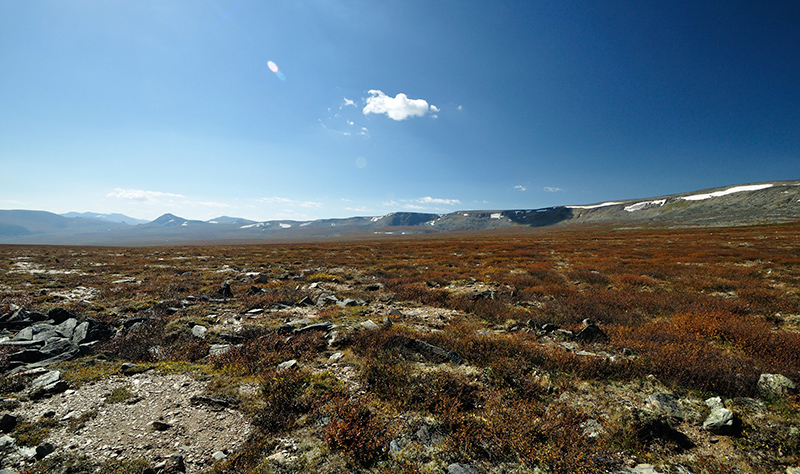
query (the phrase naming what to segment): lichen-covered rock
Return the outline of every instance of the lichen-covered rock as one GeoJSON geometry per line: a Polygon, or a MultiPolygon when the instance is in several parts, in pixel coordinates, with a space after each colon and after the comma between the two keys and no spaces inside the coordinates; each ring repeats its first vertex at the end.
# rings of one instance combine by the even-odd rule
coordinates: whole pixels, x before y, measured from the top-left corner
{"type": "Polygon", "coordinates": [[[796,385],[788,378],[780,374],[761,374],[757,386],[759,393],[766,398],[782,398],[796,391],[796,385]]]}

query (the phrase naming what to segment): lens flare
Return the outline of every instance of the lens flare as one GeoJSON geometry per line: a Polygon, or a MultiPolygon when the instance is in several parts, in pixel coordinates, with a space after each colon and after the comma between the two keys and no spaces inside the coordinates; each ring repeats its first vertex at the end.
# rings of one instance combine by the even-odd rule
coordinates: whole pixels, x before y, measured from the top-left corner
{"type": "Polygon", "coordinates": [[[272,61],[268,61],[267,64],[270,70],[274,73],[275,73],[278,78],[283,81],[285,80],[285,75],[279,69],[279,68],[276,63],[272,61]]]}

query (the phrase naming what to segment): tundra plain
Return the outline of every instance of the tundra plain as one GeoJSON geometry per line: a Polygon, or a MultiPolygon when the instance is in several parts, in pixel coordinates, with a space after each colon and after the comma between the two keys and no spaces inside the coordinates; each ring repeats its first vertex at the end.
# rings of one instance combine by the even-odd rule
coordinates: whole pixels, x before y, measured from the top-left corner
{"type": "Polygon", "coordinates": [[[2,409],[16,417],[6,434],[14,443],[0,455],[3,465],[23,473],[198,472],[211,473],[372,472],[598,473],[603,472],[760,473],[791,472],[800,465],[800,413],[796,392],[766,385],[764,373],[800,382],[800,224],[741,227],[673,229],[669,228],[568,227],[264,244],[137,247],[0,246],[0,314],[5,322],[22,310],[45,315],[60,307],[79,323],[87,321],[109,328],[108,336],[83,345],[77,356],[28,373],[15,356],[20,329],[6,326],[0,346],[2,409]],[[147,400],[146,386],[164,386],[161,399],[174,402],[140,420],[142,437],[78,442],[103,428],[93,424],[119,402],[130,407],[117,413],[119,424],[147,400]],[[239,437],[225,437],[225,445],[190,448],[204,443],[202,432],[184,440],[180,435],[222,416],[237,416],[239,437]],[[30,384],[44,370],[57,370],[66,385],[57,393],[33,394],[30,384]],[[92,387],[104,387],[96,405],[67,418],[69,404],[92,387]],[[47,445],[39,455],[26,457],[13,450],[47,445]],[[166,377],[183,377],[182,382],[159,384],[166,377]],[[185,392],[196,385],[200,391],[189,398],[185,392]],[[185,416],[191,408],[206,411],[185,416]]]}

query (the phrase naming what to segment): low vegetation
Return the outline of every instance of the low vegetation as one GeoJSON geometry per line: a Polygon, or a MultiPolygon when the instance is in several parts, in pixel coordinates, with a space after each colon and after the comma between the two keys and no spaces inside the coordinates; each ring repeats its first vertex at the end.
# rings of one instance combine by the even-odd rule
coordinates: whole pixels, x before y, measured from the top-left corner
{"type": "MultiPolygon", "coordinates": [[[[0,315],[21,307],[43,311],[60,306],[80,316],[127,329],[83,357],[60,365],[64,380],[77,385],[118,372],[122,362],[135,362],[150,369],[188,371],[209,381],[209,395],[229,401],[249,416],[255,427],[247,444],[207,469],[214,473],[325,472],[441,472],[454,463],[473,465],[487,472],[614,473],[644,461],[689,472],[778,472],[800,464],[800,414],[797,396],[762,401],[757,415],[751,413],[761,373],[780,374],[800,383],[800,225],[775,225],[737,228],[691,229],[551,229],[288,244],[146,248],[93,248],[0,246],[0,315]],[[698,428],[708,411],[701,400],[719,395],[737,414],[741,430],[724,439],[698,428]],[[694,413],[681,419],[656,419],[644,408],[648,395],[664,391],[686,400],[699,400],[694,413]],[[587,318],[603,331],[604,339],[583,341],[570,337],[585,327],[587,318]],[[434,360],[417,349],[425,343],[464,360],[434,360]],[[68,292],[79,287],[94,289],[94,298],[73,298],[68,292]],[[330,328],[297,332],[300,326],[330,322],[330,328]],[[246,384],[261,387],[249,396],[231,388],[246,384]],[[342,304],[326,303],[323,295],[332,295],[342,304]],[[227,280],[234,295],[220,293],[227,280]],[[284,369],[277,366],[292,359],[297,365],[284,369]],[[210,329],[201,338],[194,326],[210,329]]],[[[13,434],[19,444],[33,446],[47,436],[50,421],[39,420],[19,426],[13,434]]],[[[124,388],[109,394],[104,403],[130,403],[131,393],[124,388]]],[[[15,378],[0,376],[0,390],[7,395],[21,390],[15,378]]],[[[119,461],[119,472],[140,472],[141,460],[119,461]]],[[[30,473],[57,462],[55,455],[38,462],[30,473]]],[[[0,363],[5,364],[8,350],[0,348],[0,363]]]]}

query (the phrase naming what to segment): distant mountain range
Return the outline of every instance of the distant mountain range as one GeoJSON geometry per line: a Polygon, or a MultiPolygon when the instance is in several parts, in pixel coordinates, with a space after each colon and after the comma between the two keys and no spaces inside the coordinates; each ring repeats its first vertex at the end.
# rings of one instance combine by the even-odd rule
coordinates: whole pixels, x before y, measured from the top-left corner
{"type": "Polygon", "coordinates": [[[481,230],[515,227],[563,226],[596,223],[630,226],[656,225],[661,226],[733,226],[771,223],[800,222],[800,180],[731,186],[643,199],[631,199],[591,204],[519,210],[471,210],[440,214],[398,212],[380,216],[304,221],[284,220],[260,221],[224,216],[206,221],[188,220],[169,213],[149,222],[118,214],[72,213],[61,215],[43,211],[19,210],[0,210],[0,243],[12,244],[101,245],[152,245],[211,242],[310,239],[346,236],[427,233],[481,230]]]}

